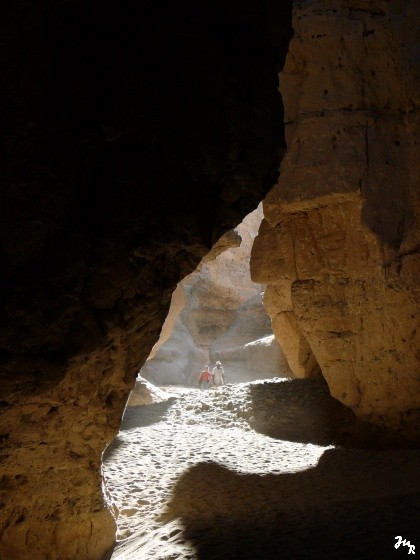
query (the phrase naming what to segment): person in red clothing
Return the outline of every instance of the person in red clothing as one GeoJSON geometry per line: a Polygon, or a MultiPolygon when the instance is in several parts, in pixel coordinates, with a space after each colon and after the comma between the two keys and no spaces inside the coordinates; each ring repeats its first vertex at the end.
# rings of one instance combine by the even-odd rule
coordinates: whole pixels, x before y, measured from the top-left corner
{"type": "Polygon", "coordinates": [[[212,384],[212,374],[209,370],[209,366],[205,364],[204,370],[200,373],[199,377],[198,384],[201,389],[208,389],[212,384]]]}

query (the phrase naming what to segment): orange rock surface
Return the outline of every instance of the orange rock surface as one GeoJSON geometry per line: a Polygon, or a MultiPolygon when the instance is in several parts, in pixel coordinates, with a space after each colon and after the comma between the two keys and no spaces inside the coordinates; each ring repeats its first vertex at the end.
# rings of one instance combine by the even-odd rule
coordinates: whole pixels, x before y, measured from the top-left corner
{"type": "Polygon", "coordinates": [[[254,281],[269,284],[264,303],[272,319],[273,329],[295,374],[302,377],[311,375],[318,363],[333,396],[353,409],[358,415],[375,423],[396,427],[415,436],[419,424],[420,384],[418,353],[419,223],[418,217],[419,165],[416,135],[419,119],[419,68],[415,58],[418,47],[418,2],[351,1],[338,3],[326,0],[294,4],[293,14],[294,35],[280,80],[285,112],[287,152],[283,160],[278,183],[264,200],[264,221],[253,247],[251,267],[254,281]]]}

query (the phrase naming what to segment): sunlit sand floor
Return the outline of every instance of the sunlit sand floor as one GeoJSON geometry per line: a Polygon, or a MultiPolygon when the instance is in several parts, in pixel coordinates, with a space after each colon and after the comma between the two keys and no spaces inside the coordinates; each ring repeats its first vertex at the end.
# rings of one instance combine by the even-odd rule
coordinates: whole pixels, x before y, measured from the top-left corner
{"type": "Polygon", "coordinates": [[[174,387],[166,388],[173,396],[166,402],[128,408],[119,434],[104,455],[103,471],[108,498],[118,522],[117,545],[108,558],[123,560],[146,559],[200,559],[359,558],[403,558],[409,551],[407,545],[394,549],[395,537],[400,535],[420,550],[420,451],[368,449],[372,442],[360,437],[360,429],[346,410],[329,396],[324,383],[304,380],[270,380],[207,390],[174,387]]]}

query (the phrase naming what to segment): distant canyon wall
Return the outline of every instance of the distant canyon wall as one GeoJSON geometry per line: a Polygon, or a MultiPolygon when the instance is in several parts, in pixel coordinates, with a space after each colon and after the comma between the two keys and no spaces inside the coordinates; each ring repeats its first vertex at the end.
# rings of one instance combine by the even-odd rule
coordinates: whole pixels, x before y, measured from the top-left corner
{"type": "Polygon", "coordinates": [[[170,309],[159,339],[141,371],[141,375],[156,384],[175,384],[196,385],[199,372],[207,362],[213,367],[216,360],[221,360],[226,370],[226,382],[236,382],[267,377],[292,375],[279,344],[273,337],[270,319],[263,306],[262,299],[264,287],[251,281],[249,263],[252,244],[262,218],[262,208],[259,207],[247,216],[235,230],[225,235],[206,257],[196,270],[179,283],[173,295],[170,309]]]}
{"type": "Polygon", "coordinates": [[[417,135],[419,120],[419,30],[420,6],[418,2],[348,0],[340,2],[314,0],[294,3],[293,18],[294,35],[280,79],[280,87],[285,109],[287,152],[283,160],[278,183],[264,200],[264,219],[252,250],[251,268],[254,281],[268,284],[264,302],[273,323],[273,329],[295,374],[302,377],[310,376],[320,367],[333,396],[354,410],[357,415],[375,423],[395,427],[418,438],[420,391],[418,315],[419,275],[419,219],[418,204],[420,159],[417,135]]]}

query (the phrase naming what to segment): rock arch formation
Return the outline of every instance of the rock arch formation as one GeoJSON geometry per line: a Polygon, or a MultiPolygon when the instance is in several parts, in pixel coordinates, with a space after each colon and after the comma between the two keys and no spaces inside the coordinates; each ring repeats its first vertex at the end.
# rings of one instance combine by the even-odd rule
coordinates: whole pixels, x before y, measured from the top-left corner
{"type": "MultiPolygon", "coordinates": [[[[99,559],[114,541],[114,523],[101,494],[101,453],[116,433],[135,375],[158,337],[175,284],[198,264],[214,242],[260,202],[275,182],[284,148],[281,99],[277,92],[277,69],[282,69],[292,31],[290,2],[259,1],[198,3],[194,8],[168,1],[146,9],[140,2],[17,0],[3,9],[0,66],[3,82],[0,89],[2,136],[1,180],[1,296],[0,300],[1,420],[0,554],[2,558],[99,559]]],[[[419,10],[416,1],[313,0],[293,3],[295,36],[286,66],[287,129],[289,149],[280,180],[283,190],[275,188],[264,203],[268,230],[304,247],[309,234],[311,252],[299,251],[298,275],[287,274],[296,324],[324,372],[334,394],[338,375],[353,389],[356,372],[349,357],[360,348],[342,333],[356,332],[350,318],[362,315],[372,322],[369,334],[381,327],[391,341],[383,346],[381,337],[364,339],[362,357],[378,355],[382,366],[371,370],[379,381],[373,387],[359,383],[361,413],[375,397],[386,403],[385,418],[411,425],[418,377],[414,357],[414,311],[418,232],[415,193],[418,183],[418,164],[415,159],[418,120],[417,39],[412,25],[419,10]],[[330,283],[334,301],[359,302],[350,316],[325,296],[325,282],[330,283]],[[334,333],[327,357],[316,345],[321,332],[334,333]],[[322,305],[337,314],[325,314],[334,324],[320,324],[312,310],[322,305]],[[345,263],[340,263],[340,247],[349,247],[345,263]],[[354,246],[365,247],[362,256],[355,255],[354,246]],[[337,356],[344,352],[343,367],[339,370],[337,356]],[[380,377],[385,367],[392,372],[380,377]]]]}

